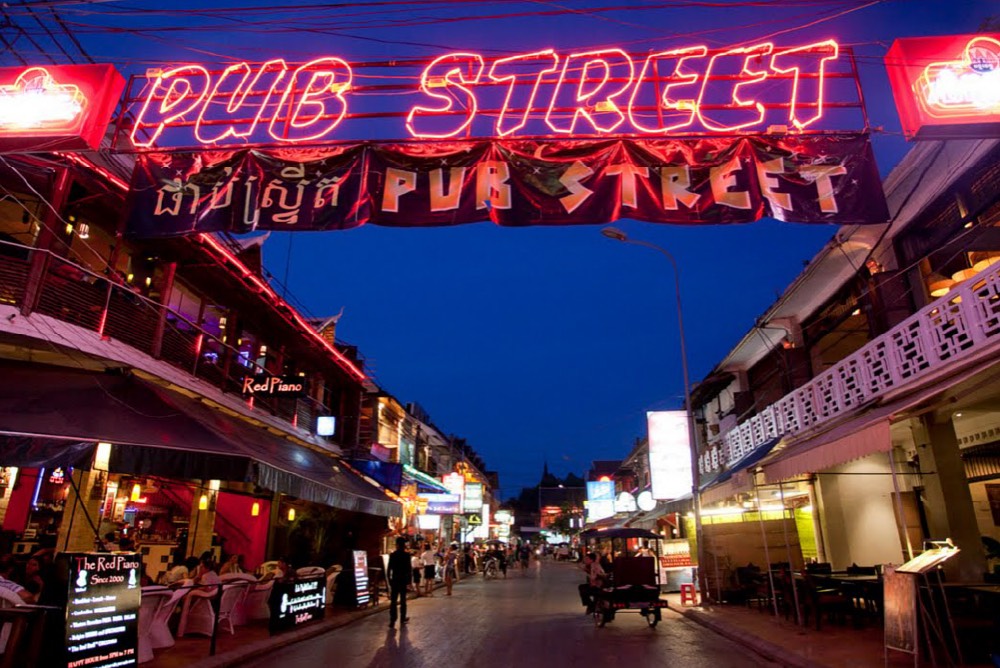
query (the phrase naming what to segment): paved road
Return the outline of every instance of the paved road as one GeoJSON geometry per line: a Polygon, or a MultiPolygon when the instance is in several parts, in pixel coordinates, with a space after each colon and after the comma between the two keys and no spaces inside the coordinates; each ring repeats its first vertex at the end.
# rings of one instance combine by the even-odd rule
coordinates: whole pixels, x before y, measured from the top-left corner
{"type": "Polygon", "coordinates": [[[450,598],[439,588],[433,597],[409,601],[410,624],[388,629],[388,613],[376,614],[326,634],[296,644],[243,665],[261,668],[290,668],[322,666],[353,668],[423,667],[442,668],[472,667],[558,668],[566,666],[638,668],[667,665],[689,668],[742,668],[775,665],[667,609],[662,622],[652,630],[638,613],[619,614],[606,628],[597,629],[580,604],[576,588],[582,577],[573,565],[548,563],[530,569],[528,576],[512,570],[507,579],[484,582],[481,577],[460,581],[450,598]]]}

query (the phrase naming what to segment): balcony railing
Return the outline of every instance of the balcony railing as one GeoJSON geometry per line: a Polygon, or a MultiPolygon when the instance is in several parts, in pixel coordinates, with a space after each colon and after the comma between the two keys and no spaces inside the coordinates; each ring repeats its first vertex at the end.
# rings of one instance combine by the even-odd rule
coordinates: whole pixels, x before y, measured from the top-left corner
{"type": "MultiPolygon", "coordinates": [[[[174,366],[213,385],[222,391],[242,398],[240,391],[243,376],[268,373],[257,365],[240,357],[239,352],[185,316],[138,293],[131,286],[119,284],[50,253],[0,241],[0,303],[21,308],[29,296],[28,283],[33,256],[41,252],[49,256],[42,274],[34,312],[99,333],[103,337],[118,340],[135,349],[174,366]],[[220,353],[218,357],[204,354],[211,349],[220,353]],[[222,352],[229,356],[229,365],[224,364],[222,352]],[[156,335],[162,325],[162,336],[156,335]]],[[[264,411],[306,430],[311,430],[316,416],[324,411],[312,398],[298,399],[269,399],[255,402],[254,409],[264,411]]]]}
{"type": "Polygon", "coordinates": [[[724,434],[712,447],[719,448],[712,467],[711,449],[700,457],[700,469],[705,473],[733,464],[769,440],[815,428],[852,411],[865,403],[914,383],[972,356],[1000,341],[1000,264],[995,264],[967,281],[814,378],[724,434]]]}

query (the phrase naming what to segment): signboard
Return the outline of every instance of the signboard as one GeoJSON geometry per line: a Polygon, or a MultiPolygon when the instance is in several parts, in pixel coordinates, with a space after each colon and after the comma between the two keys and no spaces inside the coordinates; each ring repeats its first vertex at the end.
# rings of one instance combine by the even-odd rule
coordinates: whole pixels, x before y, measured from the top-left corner
{"type": "Polygon", "coordinates": [[[300,398],[306,396],[306,378],[297,376],[279,376],[263,374],[244,377],[242,383],[242,394],[243,398],[256,397],[267,397],[300,398]]]}
{"type": "Polygon", "coordinates": [[[441,524],[441,516],[434,514],[423,514],[417,516],[417,525],[420,530],[424,530],[439,531],[441,524]]]}
{"type": "Polygon", "coordinates": [[[473,527],[477,527],[483,524],[482,516],[478,513],[475,513],[467,515],[467,522],[468,526],[473,527]]]}
{"type": "Polygon", "coordinates": [[[326,577],[322,575],[305,577],[297,577],[293,580],[275,580],[269,599],[270,616],[269,621],[269,630],[272,635],[291,629],[307,622],[324,619],[326,602],[326,577]]]}
{"type": "Polygon", "coordinates": [[[421,494],[417,499],[425,499],[427,503],[425,512],[435,514],[461,514],[461,497],[453,494],[421,494]]]}
{"type": "Polygon", "coordinates": [[[269,229],[292,231],[350,229],[367,223],[396,227],[425,227],[485,222],[506,226],[595,224],[624,218],[670,224],[727,224],[752,222],[766,216],[789,222],[852,224],[883,223],[889,216],[868,136],[855,133],[772,137],[727,137],[692,139],[610,139],[598,141],[526,140],[449,141],[434,144],[344,145],[308,151],[221,151],[210,153],[146,154],[139,156],[132,179],[128,207],[128,235],[149,238],[224,231],[239,233],[269,229]]]}
{"type": "Polygon", "coordinates": [[[615,515],[614,505],[615,501],[615,487],[613,481],[587,481],[587,488],[588,501],[587,506],[587,522],[594,522],[615,515]]]}
{"type": "Polygon", "coordinates": [[[0,68],[0,151],[97,150],[104,137],[112,114],[125,85],[124,78],[110,65],[48,65],[43,67],[0,68]]]}
{"type": "Polygon", "coordinates": [[[356,605],[361,608],[370,602],[369,584],[367,564],[367,552],[360,550],[355,550],[353,553],[353,565],[356,593],[356,605]]]}
{"type": "Polygon", "coordinates": [[[508,510],[504,509],[498,509],[494,514],[494,518],[497,523],[504,525],[508,525],[513,524],[514,520],[512,513],[508,510]]]}
{"type": "Polygon", "coordinates": [[[626,491],[622,491],[615,500],[614,508],[616,513],[628,513],[635,512],[637,509],[636,499],[632,494],[626,491]]]}
{"type": "Polygon", "coordinates": [[[120,666],[135,666],[138,662],[138,615],[141,601],[140,578],[142,571],[141,553],[72,553],[68,555],[70,567],[69,590],[66,612],[66,627],[65,640],[68,659],[66,668],[110,668],[120,666]]]}
{"type": "Polygon", "coordinates": [[[897,39],[884,58],[904,134],[909,139],[953,137],[1000,137],[1000,32],[974,35],[897,39]]]}
{"type": "Polygon", "coordinates": [[[463,501],[463,513],[479,512],[482,507],[483,499],[483,484],[479,483],[466,483],[463,501]]]}
{"type": "Polygon", "coordinates": [[[562,53],[547,48],[493,59],[468,51],[447,53],[430,60],[405,59],[388,62],[350,63],[335,55],[326,55],[298,65],[278,58],[261,63],[237,62],[216,70],[196,63],[157,69],[133,78],[123,113],[136,121],[127,130],[131,144],[140,149],[193,146],[217,149],[239,145],[277,145],[285,147],[364,136],[438,140],[458,137],[595,136],[613,133],[655,137],[683,132],[702,135],[755,131],[778,125],[795,132],[832,124],[845,109],[861,116],[853,57],[833,39],[782,46],[769,41],[717,49],[702,45],[683,45],[631,54],[618,47],[562,53]],[[414,100],[408,109],[399,107],[400,100],[414,100]],[[374,118],[382,119],[379,129],[370,127],[374,118]]]}
{"type": "Polygon", "coordinates": [[[461,497],[463,496],[465,487],[465,480],[463,475],[456,472],[452,472],[442,477],[442,482],[451,494],[461,497]]]}
{"type": "Polygon", "coordinates": [[[686,411],[659,411],[647,413],[651,489],[654,500],[674,500],[692,492],[693,478],[689,433],[689,423],[686,411]]]}

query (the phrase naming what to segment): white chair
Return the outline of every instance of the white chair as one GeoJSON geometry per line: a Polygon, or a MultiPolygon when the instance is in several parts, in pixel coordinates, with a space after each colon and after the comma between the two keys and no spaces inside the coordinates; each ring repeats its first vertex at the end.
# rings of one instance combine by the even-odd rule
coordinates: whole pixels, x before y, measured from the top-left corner
{"type": "MultiPolygon", "coordinates": [[[[0,608],[6,608],[24,605],[24,601],[20,596],[6,588],[0,588],[0,608]]],[[[11,628],[11,623],[3,624],[0,630],[0,656],[5,652],[11,628]]]]}
{"type": "Polygon", "coordinates": [[[230,618],[233,625],[245,625],[247,622],[247,610],[246,606],[247,596],[257,582],[257,578],[251,574],[247,573],[229,573],[220,575],[220,579],[224,582],[244,581],[248,584],[245,595],[236,604],[232,611],[230,618]]]}
{"type": "Polygon", "coordinates": [[[314,576],[325,575],[326,571],[323,567],[317,566],[305,566],[307,567],[302,567],[296,570],[296,575],[299,577],[310,577],[314,576]]]}
{"type": "Polygon", "coordinates": [[[194,634],[211,636],[215,620],[215,612],[212,606],[212,601],[217,593],[217,585],[190,590],[183,600],[181,615],[178,627],[177,637],[182,637],[189,634],[194,634]]]}
{"type": "Polygon", "coordinates": [[[246,620],[258,620],[270,618],[270,610],[268,606],[268,602],[274,583],[274,579],[263,582],[259,582],[252,585],[245,598],[243,603],[243,607],[246,620]]]}
{"type": "Polygon", "coordinates": [[[152,640],[152,630],[159,608],[167,602],[173,596],[173,592],[166,588],[144,588],[142,592],[138,623],[138,663],[143,663],[154,659],[152,640]]]}
{"type": "Polygon", "coordinates": [[[170,594],[170,598],[163,602],[156,612],[151,625],[150,635],[152,648],[159,649],[173,647],[175,641],[169,627],[169,622],[177,606],[186,595],[188,590],[183,588],[174,590],[167,588],[170,594]]]}
{"type": "Polygon", "coordinates": [[[221,629],[226,626],[231,634],[235,634],[233,614],[234,610],[241,604],[250,588],[250,584],[245,580],[239,579],[226,582],[222,585],[223,589],[219,606],[218,619],[217,627],[221,629]]]}
{"type": "Polygon", "coordinates": [[[336,590],[336,582],[341,570],[332,570],[327,576],[326,582],[327,596],[326,601],[327,605],[333,605],[334,597],[336,590]]]}
{"type": "Polygon", "coordinates": [[[258,574],[262,577],[277,570],[278,570],[279,562],[275,560],[276,561],[268,561],[261,563],[257,570],[258,574]]]}

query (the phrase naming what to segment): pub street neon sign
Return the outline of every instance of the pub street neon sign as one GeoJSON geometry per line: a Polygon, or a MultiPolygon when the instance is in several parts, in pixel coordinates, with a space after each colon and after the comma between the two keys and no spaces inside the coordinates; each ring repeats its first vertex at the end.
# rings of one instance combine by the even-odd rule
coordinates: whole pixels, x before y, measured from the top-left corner
{"type": "MultiPolygon", "coordinates": [[[[560,137],[631,134],[657,136],[685,133],[729,133],[764,129],[768,109],[778,109],[789,132],[811,130],[829,106],[825,99],[831,64],[841,57],[840,46],[832,39],[803,45],[786,47],[767,42],[718,50],[700,46],[663,50],[637,58],[618,48],[560,54],[551,48],[489,61],[475,52],[453,52],[434,59],[423,69],[416,87],[402,87],[422,97],[405,114],[405,134],[418,140],[469,137],[476,118],[489,117],[494,137],[552,135],[560,137]],[[501,106],[488,108],[487,99],[503,94],[501,106]]],[[[381,115],[353,111],[378,86],[356,85],[355,67],[339,57],[326,56],[295,67],[279,58],[258,64],[239,62],[214,73],[202,65],[190,64],[152,73],[140,95],[128,99],[131,109],[138,109],[131,131],[132,144],[139,149],[185,145],[163,134],[186,127],[189,145],[214,146],[261,144],[291,145],[334,140],[346,119],[381,115]]]]}

